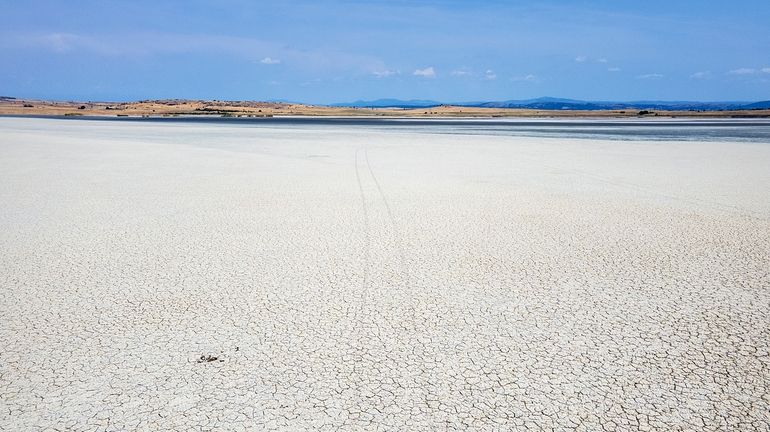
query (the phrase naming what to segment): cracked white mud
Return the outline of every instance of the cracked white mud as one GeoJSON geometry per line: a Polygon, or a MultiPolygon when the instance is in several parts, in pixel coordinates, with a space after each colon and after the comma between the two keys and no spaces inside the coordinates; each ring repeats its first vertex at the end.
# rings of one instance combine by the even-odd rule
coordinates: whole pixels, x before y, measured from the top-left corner
{"type": "Polygon", "coordinates": [[[6,119],[0,123],[0,430],[689,430],[769,431],[770,425],[770,145],[758,143],[610,141],[436,134],[347,127],[307,127],[6,119]]]}

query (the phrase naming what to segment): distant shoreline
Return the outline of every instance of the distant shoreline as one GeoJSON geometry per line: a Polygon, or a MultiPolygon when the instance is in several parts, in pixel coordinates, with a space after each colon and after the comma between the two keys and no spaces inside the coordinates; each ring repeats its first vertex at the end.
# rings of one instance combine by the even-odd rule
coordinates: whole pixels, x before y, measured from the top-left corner
{"type": "Polygon", "coordinates": [[[361,133],[388,132],[451,135],[568,139],[660,141],[738,142],[770,143],[770,118],[675,118],[662,116],[642,118],[579,118],[535,118],[429,117],[315,116],[302,115],[263,117],[226,117],[206,115],[188,116],[113,117],[109,116],[56,116],[0,115],[0,121],[19,121],[28,124],[49,125],[64,128],[76,128],[145,127],[158,128],[174,125],[183,129],[199,127],[225,128],[229,127],[280,130],[306,129],[322,133],[331,130],[346,130],[361,133]]]}
{"type": "Polygon", "coordinates": [[[474,119],[517,118],[546,119],[550,118],[569,119],[599,119],[616,118],[620,119],[657,118],[749,118],[770,118],[770,109],[707,111],[643,110],[633,108],[612,110],[547,110],[511,108],[466,107],[446,105],[427,108],[365,108],[335,107],[269,102],[239,102],[183,100],[166,100],[131,102],[69,102],[0,98],[0,115],[15,116],[65,117],[150,118],[186,117],[217,118],[228,117],[239,118],[302,117],[383,118],[419,119],[434,118],[465,118],[474,119]]]}
{"type": "Polygon", "coordinates": [[[697,126],[731,127],[744,126],[770,126],[770,117],[677,117],[660,115],[655,117],[644,116],[634,117],[577,117],[485,117],[433,116],[429,117],[383,116],[362,116],[304,115],[300,114],[263,117],[244,117],[213,115],[184,115],[126,116],[85,115],[13,114],[0,114],[0,118],[45,119],[141,122],[205,122],[218,123],[239,122],[255,124],[318,124],[377,125],[388,124],[408,126],[429,126],[452,125],[483,126],[556,126],[560,125],[579,126],[601,125],[606,126],[654,126],[658,127],[697,126]]]}

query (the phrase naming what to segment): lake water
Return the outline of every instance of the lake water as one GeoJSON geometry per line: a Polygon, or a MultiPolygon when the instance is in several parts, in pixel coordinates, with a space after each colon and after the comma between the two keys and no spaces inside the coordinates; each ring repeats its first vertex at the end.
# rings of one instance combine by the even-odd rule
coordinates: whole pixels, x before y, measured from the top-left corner
{"type": "Polygon", "coordinates": [[[81,117],[67,121],[76,121],[80,119],[107,121],[163,123],[189,123],[224,124],[243,127],[295,127],[300,129],[310,127],[360,127],[368,130],[379,129],[397,132],[509,136],[519,136],[627,140],[678,141],[729,141],[770,143],[770,119],[579,119],[424,119],[305,117],[239,118],[203,117],[143,118],[131,117],[127,118],[81,117]]]}

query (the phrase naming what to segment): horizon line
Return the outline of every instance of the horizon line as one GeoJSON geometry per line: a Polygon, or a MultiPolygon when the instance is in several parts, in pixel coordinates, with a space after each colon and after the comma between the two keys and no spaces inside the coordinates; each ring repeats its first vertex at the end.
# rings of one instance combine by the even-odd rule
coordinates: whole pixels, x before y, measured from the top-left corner
{"type": "Polygon", "coordinates": [[[353,101],[339,102],[318,103],[271,98],[267,99],[245,99],[211,98],[165,97],[153,97],[129,99],[103,99],[55,98],[46,98],[4,95],[0,94],[0,100],[18,100],[52,102],[116,103],[135,103],[145,101],[195,101],[218,102],[254,102],[277,103],[323,106],[329,106],[388,100],[404,102],[411,102],[420,101],[434,103],[438,105],[451,105],[522,101],[535,101],[546,100],[570,102],[601,103],[692,103],[707,104],[730,103],[745,103],[750,104],[770,101],[770,96],[764,99],[746,100],[730,99],[719,100],[656,99],[613,100],[609,99],[580,99],[565,97],[543,96],[518,99],[513,98],[457,100],[451,101],[415,97],[407,99],[393,97],[357,98],[353,101]]]}

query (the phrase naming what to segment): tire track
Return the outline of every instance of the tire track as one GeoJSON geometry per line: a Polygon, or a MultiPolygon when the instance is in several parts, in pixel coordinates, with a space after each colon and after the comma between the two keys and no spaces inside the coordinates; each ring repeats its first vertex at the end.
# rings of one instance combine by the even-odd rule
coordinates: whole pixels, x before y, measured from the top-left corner
{"type": "Polygon", "coordinates": [[[411,276],[409,267],[407,263],[401,232],[397,224],[390,205],[376,176],[374,173],[369,160],[368,150],[364,149],[364,154],[366,163],[369,173],[375,184],[381,199],[386,209],[389,221],[401,264],[401,272],[404,276],[405,281],[405,285],[407,288],[411,286],[411,276]]]}
{"type": "Polygon", "coordinates": [[[362,306],[366,299],[369,285],[369,275],[371,263],[371,237],[368,206],[367,206],[365,193],[363,187],[359,167],[359,153],[361,149],[357,148],[355,154],[355,170],[357,183],[361,200],[364,218],[363,217],[364,229],[364,261],[362,282],[361,289],[361,298],[362,306]]]}

